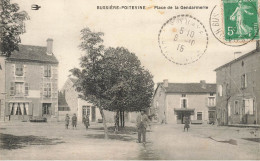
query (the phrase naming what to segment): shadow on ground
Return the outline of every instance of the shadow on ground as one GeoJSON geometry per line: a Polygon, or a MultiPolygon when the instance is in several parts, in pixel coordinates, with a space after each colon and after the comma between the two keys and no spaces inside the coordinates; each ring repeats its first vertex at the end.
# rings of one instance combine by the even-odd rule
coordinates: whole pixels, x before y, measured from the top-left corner
{"type": "MultiPolygon", "coordinates": [[[[122,135],[114,134],[110,134],[108,135],[109,139],[113,140],[128,141],[132,141],[136,139],[130,136],[122,135]]],[[[86,138],[97,139],[104,139],[105,137],[105,135],[103,134],[89,134],[84,136],[88,137],[86,138]]]]}
{"type": "MultiPolygon", "coordinates": [[[[115,128],[114,126],[110,126],[109,128],[108,126],[108,132],[110,133],[123,134],[130,135],[134,135],[138,132],[137,131],[136,127],[122,127],[124,128],[120,127],[119,130],[120,131],[115,132],[115,128]]],[[[93,130],[98,130],[103,131],[104,129],[104,127],[100,127],[96,128],[95,127],[93,128],[89,128],[93,130]]]]}
{"type": "Polygon", "coordinates": [[[0,149],[9,149],[7,150],[17,149],[25,147],[29,145],[54,145],[62,143],[66,143],[65,142],[55,138],[56,139],[49,139],[47,138],[30,135],[28,136],[17,136],[8,134],[4,134],[0,133],[0,149]]]}
{"type": "Polygon", "coordinates": [[[247,140],[255,142],[259,142],[260,144],[260,138],[244,138],[242,139],[247,140]]]}
{"type": "Polygon", "coordinates": [[[228,143],[232,145],[237,145],[237,141],[232,139],[228,140],[220,141],[213,139],[215,138],[209,137],[208,138],[213,140],[217,142],[226,143],[228,143]]]}

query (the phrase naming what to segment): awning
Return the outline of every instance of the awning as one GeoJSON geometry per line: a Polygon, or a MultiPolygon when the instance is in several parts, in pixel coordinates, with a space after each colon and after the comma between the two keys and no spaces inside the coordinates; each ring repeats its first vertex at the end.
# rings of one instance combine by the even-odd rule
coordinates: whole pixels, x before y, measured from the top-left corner
{"type": "Polygon", "coordinates": [[[194,109],[184,108],[174,108],[174,112],[177,114],[184,113],[182,114],[186,113],[184,114],[189,114],[193,115],[194,114],[194,110],[196,109],[192,108],[194,109]]]}

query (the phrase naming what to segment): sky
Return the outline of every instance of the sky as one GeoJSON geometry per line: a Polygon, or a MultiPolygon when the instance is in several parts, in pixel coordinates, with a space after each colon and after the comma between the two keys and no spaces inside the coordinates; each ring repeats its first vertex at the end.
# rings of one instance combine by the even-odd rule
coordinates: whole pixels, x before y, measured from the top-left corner
{"type": "Polygon", "coordinates": [[[255,41],[240,47],[231,47],[221,43],[212,35],[209,24],[210,13],[215,5],[220,5],[220,2],[215,0],[123,0],[12,0],[12,2],[19,3],[21,10],[27,11],[31,19],[26,22],[26,33],[21,36],[22,44],[28,45],[45,46],[47,38],[51,38],[54,40],[53,45],[54,54],[59,62],[59,88],[61,88],[70,74],[69,70],[75,67],[79,67],[79,58],[85,53],[78,48],[80,41],[80,30],[87,26],[94,31],[99,31],[104,33],[104,45],[107,47],[124,47],[138,56],[143,66],[151,72],[154,77],[154,83],[162,82],[165,78],[170,82],[197,82],[204,80],[209,83],[216,83],[216,75],[214,69],[234,59],[234,52],[240,52],[243,54],[255,49],[255,41]],[[191,64],[185,65],[178,65],[171,62],[165,58],[161,52],[158,42],[158,34],[163,24],[172,17],[180,14],[189,14],[201,21],[208,33],[208,48],[202,57],[197,61],[191,64]],[[96,6],[111,6],[109,5],[130,6],[201,6],[208,6],[208,9],[198,10],[194,9],[162,10],[155,9],[139,10],[98,10],[96,6]],[[40,9],[36,11],[31,9],[32,4],[41,5],[40,9]]]}

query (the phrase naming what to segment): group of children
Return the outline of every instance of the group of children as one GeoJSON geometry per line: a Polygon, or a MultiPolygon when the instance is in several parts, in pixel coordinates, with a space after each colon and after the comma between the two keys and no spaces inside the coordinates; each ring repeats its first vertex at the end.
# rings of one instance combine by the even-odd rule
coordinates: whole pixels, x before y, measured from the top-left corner
{"type": "MultiPolygon", "coordinates": [[[[86,128],[87,130],[89,125],[90,127],[89,120],[89,116],[87,115],[86,114],[83,118],[83,122],[86,128]]],[[[75,128],[76,130],[77,122],[77,117],[75,113],[72,117],[72,124],[73,130],[75,128]]],[[[65,121],[65,127],[67,130],[69,125],[70,119],[69,114],[66,114],[65,121]]]]}

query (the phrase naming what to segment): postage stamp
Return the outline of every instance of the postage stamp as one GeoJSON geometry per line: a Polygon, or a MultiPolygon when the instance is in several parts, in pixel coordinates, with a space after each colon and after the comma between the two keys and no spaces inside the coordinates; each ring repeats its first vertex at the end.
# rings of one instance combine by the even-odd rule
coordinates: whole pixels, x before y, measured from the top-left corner
{"type": "Polygon", "coordinates": [[[259,39],[259,31],[258,12],[258,8],[257,10],[258,4],[258,0],[223,0],[223,4],[224,16],[223,14],[224,20],[224,36],[226,41],[235,40],[242,40],[259,39]]]}
{"type": "Polygon", "coordinates": [[[220,4],[214,6],[210,14],[209,22],[209,26],[212,34],[219,42],[225,45],[233,47],[237,47],[245,45],[252,41],[253,41],[253,39],[245,40],[233,40],[229,39],[228,41],[225,40],[224,31],[224,26],[222,12],[223,14],[223,9],[220,4]]]}
{"type": "Polygon", "coordinates": [[[196,18],[190,15],[182,14],[183,15],[178,15],[171,18],[166,22],[164,23],[159,32],[158,37],[158,41],[161,52],[168,60],[176,64],[181,65],[185,65],[190,64],[200,59],[201,56],[206,52],[208,45],[208,34],[203,24],[196,18]]]}

